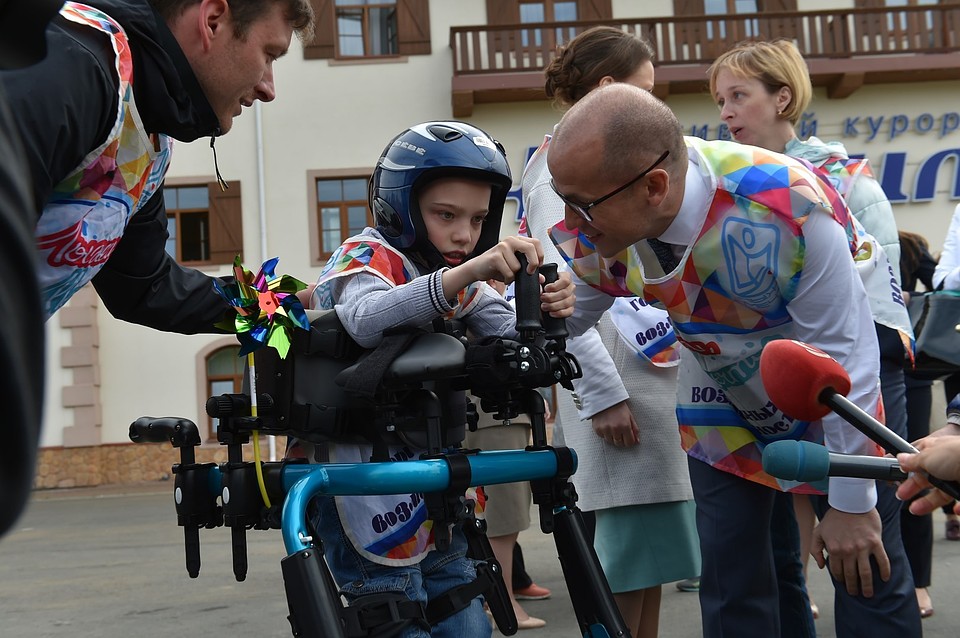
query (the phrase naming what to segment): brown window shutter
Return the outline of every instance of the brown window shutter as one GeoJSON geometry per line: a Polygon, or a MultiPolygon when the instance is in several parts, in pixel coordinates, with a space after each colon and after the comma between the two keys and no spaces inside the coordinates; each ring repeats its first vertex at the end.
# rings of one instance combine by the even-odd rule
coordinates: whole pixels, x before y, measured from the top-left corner
{"type": "MultiPolygon", "coordinates": [[[[705,41],[705,35],[703,35],[703,25],[700,23],[686,22],[678,22],[676,29],[676,43],[678,47],[682,47],[686,45],[690,51],[694,50],[698,42],[705,41]]],[[[704,15],[704,0],[674,0],[674,16],[704,15]]]]}
{"type": "Polygon", "coordinates": [[[519,4],[516,0],[486,0],[487,25],[515,24],[520,23],[519,4]]]}
{"type": "Polygon", "coordinates": [[[335,57],[336,49],[336,25],[335,8],[333,0],[311,0],[315,15],[315,35],[312,41],[304,45],[304,59],[331,59],[335,57]]]}
{"type": "Polygon", "coordinates": [[[399,55],[426,55],[431,53],[429,10],[428,0],[397,0],[397,17],[398,51],[399,55]]]}
{"type": "MultiPolygon", "coordinates": [[[[497,25],[514,24],[520,23],[519,4],[516,0],[486,0],[486,4],[487,24],[491,26],[497,25]]],[[[490,44],[495,51],[501,51],[506,52],[510,50],[510,46],[511,37],[501,31],[495,31],[491,33],[491,40],[490,44]]]]}
{"type": "Polygon", "coordinates": [[[607,20],[612,19],[612,5],[611,0],[578,0],[578,20],[582,21],[599,20],[607,20]]]}
{"type": "MultiPolygon", "coordinates": [[[[760,36],[765,39],[775,39],[784,38],[793,40],[797,38],[799,25],[798,21],[790,18],[776,18],[770,17],[766,22],[765,30],[761,30],[760,36]]],[[[763,13],[792,12],[797,12],[797,0],[758,0],[758,11],[763,13]]]]}
{"type": "Polygon", "coordinates": [[[219,264],[231,264],[237,255],[242,255],[243,243],[243,233],[241,199],[241,183],[237,181],[229,181],[227,190],[222,191],[216,181],[208,184],[210,208],[210,261],[219,264]]]}
{"type": "Polygon", "coordinates": [[[677,16],[700,15],[704,15],[704,4],[703,0],[674,0],[674,15],[677,16]]]}

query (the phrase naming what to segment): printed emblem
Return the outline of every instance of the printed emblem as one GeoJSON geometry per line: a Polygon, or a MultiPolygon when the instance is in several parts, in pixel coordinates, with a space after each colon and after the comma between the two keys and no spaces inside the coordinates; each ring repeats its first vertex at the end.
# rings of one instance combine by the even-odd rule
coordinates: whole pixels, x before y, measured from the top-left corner
{"type": "Polygon", "coordinates": [[[779,253],[780,231],[774,224],[757,223],[741,219],[727,219],[723,224],[722,234],[724,258],[729,272],[731,292],[744,299],[753,307],[766,307],[777,300],[776,284],[777,266],[774,256],[779,253]]]}

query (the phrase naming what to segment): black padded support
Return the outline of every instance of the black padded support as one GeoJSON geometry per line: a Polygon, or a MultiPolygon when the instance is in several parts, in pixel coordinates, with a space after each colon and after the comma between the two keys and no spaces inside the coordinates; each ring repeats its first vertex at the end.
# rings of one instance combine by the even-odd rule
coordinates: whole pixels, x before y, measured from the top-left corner
{"type": "Polygon", "coordinates": [[[426,616],[426,611],[422,603],[410,600],[400,594],[382,593],[363,596],[355,600],[347,607],[343,608],[341,612],[348,638],[389,638],[400,633],[412,624],[419,624],[427,633],[431,628],[426,616]]]}
{"type": "Polygon", "coordinates": [[[373,399],[379,390],[387,369],[414,338],[415,333],[399,333],[384,336],[379,346],[355,364],[344,370],[337,376],[336,381],[348,393],[369,399],[373,399]]]}
{"type": "Polygon", "coordinates": [[[287,556],[280,561],[290,616],[288,618],[295,638],[346,638],[340,615],[342,609],[338,590],[328,569],[322,559],[322,548],[308,548],[287,556]]]}

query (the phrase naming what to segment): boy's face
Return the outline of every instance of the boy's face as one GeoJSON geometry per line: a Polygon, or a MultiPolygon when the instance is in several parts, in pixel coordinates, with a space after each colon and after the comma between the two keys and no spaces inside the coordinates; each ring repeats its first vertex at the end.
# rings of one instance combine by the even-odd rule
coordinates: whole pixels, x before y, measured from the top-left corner
{"type": "Polygon", "coordinates": [[[474,249],[479,239],[483,223],[487,215],[492,192],[492,184],[469,179],[457,178],[441,178],[430,183],[420,191],[418,200],[422,218],[427,232],[427,238],[442,255],[447,265],[451,267],[459,265],[474,249]]]}

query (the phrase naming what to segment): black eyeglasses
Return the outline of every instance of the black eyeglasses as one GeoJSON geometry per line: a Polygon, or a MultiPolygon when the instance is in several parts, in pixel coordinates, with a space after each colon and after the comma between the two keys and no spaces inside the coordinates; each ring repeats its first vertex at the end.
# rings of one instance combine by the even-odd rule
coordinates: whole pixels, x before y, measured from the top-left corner
{"type": "Polygon", "coordinates": [[[593,222],[593,218],[589,212],[591,209],[628,188],[648,174],[664,161],[669,156],[669,151],[664,151],[662,155],[648,168],[625,184],[619,187],[607,194],[587,204],[582,204],[571,199],[559,191],[552,178],[550,181],[551,188],[564,203],[588,222],[593,222]]]}

